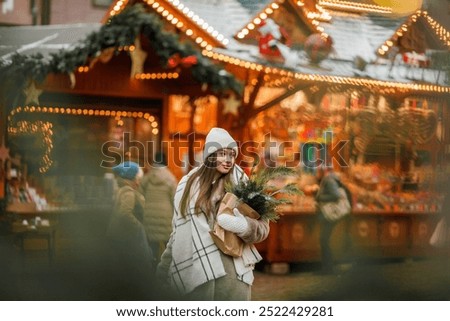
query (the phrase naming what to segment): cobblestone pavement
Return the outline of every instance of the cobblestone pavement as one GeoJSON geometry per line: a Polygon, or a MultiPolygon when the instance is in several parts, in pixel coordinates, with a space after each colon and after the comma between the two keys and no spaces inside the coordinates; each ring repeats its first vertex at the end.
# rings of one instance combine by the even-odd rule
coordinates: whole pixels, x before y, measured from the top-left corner
{"type": "Polygon", "coordinates": [[[373,301],[400,300],[405,301],[435,301],[450,300],[450,258],[433,258],[431,259],[411,259],[400,261],[361,263],[341,266],[338,273],[331,275],[322,275],[313,270],[303,270],[301,265],[292,267],[290,273],[282,275],[276,275],[256,270],[254,285],[252,291],[252,300],[259,301],[294,301],[373,301]]]}
{"type": "MultiPolygon", "coordinates": [[[[291,265],[289,273],[283,274],[272,274],[259,269],[255,270],[255,280],[252,291],[252,300],[257,301],[373,301],[397,300],[408,301],[420,300],[425,301],[450,301],[450,256],[445,258],[413,259],[400,261],[370,262],[339,266],[339,273],[332,275],[320,275],[316,266],[303,264],[291,265]]],[[[0,300],[96,300],[108,297],[109,293],[100,290],[106,285],[101,278],[104,272],[101,260],[88,243],[82,251],[67,250],[58,252],[55,262],[50,265],[45,251],[36,253],[30,252],[21,260],[18,249],[7,245],[6,241],[0,244],[0,300]]]]}

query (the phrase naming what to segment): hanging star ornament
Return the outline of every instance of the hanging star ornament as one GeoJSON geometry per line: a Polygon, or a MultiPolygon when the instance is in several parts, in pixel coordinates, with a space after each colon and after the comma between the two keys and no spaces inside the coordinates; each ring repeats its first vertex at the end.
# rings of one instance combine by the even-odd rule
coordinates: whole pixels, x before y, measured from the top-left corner
{"type": "Polygon", "coordinates": [[[224,107],[222,112],[224,115],[229,113],[233,115],[238,116],[238,108],[240,107],[241,103],[241,101],[237,99],[236,98],[235,94],[231,94],[226,98],[222,100],[223,105],[224,107]]]}
{"type": "Polygon", "coordinates": [[[141,42],[139,37],[137,37],[135,41],[135,46],[134,50],[130,51],[130,55],[132,63],[131,66],[131,70],[130,77],[133,78],[138,74],[144,73],[143,72],[144,68],[144,64],[147,56],[147,52],[141,48],[141,42]]]}
{"type": "Polygon", "coordinates": [[[23,91],[26,97],[25,100],[25,105],[28,105],[34,103],[38,105],[39,105],[39,97],[43,91],[43,90],[36,88],[36,84],[34,80],[31,80],[29,83],[28,87],[23,90],[25,91],[23,91]]]}

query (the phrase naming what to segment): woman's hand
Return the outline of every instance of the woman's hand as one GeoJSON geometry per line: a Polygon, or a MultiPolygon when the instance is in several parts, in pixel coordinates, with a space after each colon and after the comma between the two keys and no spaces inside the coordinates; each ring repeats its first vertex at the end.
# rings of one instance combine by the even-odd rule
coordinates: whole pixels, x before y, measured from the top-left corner
{"type": "Polygon", "coordinates": [[[231,232],[239,234],[244,232],[247,231],[248,227],[248,223],[246,219],[243,214],[241,214],[239,210],[237,208],[233,208],[233,214],[235,215],[223,214],[219,214],[217,217],[217,221],[219,225],[220,226],[226,230],[230,231],[231,232]]]}

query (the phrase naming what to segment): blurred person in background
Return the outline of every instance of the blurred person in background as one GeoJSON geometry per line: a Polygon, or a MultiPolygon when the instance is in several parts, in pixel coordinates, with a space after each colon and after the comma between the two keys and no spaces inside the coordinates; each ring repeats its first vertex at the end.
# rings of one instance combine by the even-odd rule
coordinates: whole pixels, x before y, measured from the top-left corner
{"type": "Polygon", "coordinates": [[[151,248],[153,253],[157,264],[160,257],[165,248],[166,243],[169,239],[172,228],[173,200],[177,184],[177,180],[168,168],[165,153],[159,152],[155,156],[155,161],[143,178],[140,184],[140,189],[145,198],[143,218],[143,222],[151,248]]]}
{"type": "Polygon", "coordinates": [[[111,269],[115,274],[115,282],[117,286],[117,291],[112,294],[114,298],[121,299],[139,299],[144,298],[149,288],[150,279],[152,275],[153,255],[147,239],[145,229],[142,223],[143,219],[144,205],[145,201],[144,197],[138,190],[140,181],[144,173],[137,163],[130,161],[126,161],[112,168],[112,170],[117,179],[118,189],[115,195],[115,200],[114,209],[107,230],[107,237],[111,251],[111,269]]]}
{"type": "MultiPolygon", "coordinates": [[[[317,203],[336,202],[340,198],[339,189],[341,185],[339,178],[334,171],[332,167],[320,166],[317,170],[317,179],[319,183],[315,198],[317,203]]],[[[316,209],[320,225],[320,244],[321,254],[322,274],[334,274],[334,260],[330,244],[330,240],[334,227],[338,223],[327,220],[321,211],[318,205],[316,209]]]]}

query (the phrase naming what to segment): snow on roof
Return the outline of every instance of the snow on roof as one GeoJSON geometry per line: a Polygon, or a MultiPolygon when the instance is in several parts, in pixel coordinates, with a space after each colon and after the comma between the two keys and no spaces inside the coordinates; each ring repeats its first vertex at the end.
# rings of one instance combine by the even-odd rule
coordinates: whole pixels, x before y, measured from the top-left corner
{"type": "Polygon", "coordinates": [[[7,60],[15,53],[19,53],[23,55],[30,55],[38,53],[42,54],[44,57],[50,55],[50,53],[57,52],[62,49],[66,49],[74,45],[79,41],[83,39],[89,34],[100,29],[101,23],[94,23],[86,24],[55,25],[24,26],[4,27],[0,27],[0,59],[7,60]]]}
{"type": "MultiPolygon", "coordinates": [[[[445,76],[437,70],[416,68],[394,63],[393,65],[385,61],[380,64],[376,59],[376,50],[385,40],[390,38],[397,28],[403,23],[403,19],[394,19],[380,15],[360,14],[330,11],[332,18],[330,22],[321,22],[324,31],[333,38],[335,52],[327,59],[321,62],[320,67],[310,65],[304,51],[293,51],[292,54],[298,56],[298,62],[294,66],[280,65],[275,66],[299,73],[348,77],[359,77],[389,81],[409,83],[422,82],[445,85],[445,76]],[[362,57],[368,64],[364,72],[356,69],[353,62],[356,56],[362,57]]],[[[214,51],[228,56],[263,65],[270,66],[269,62],[259,55],[258,47],[241,43],[234,39],[233,35],[246,23],[252,19],[253,14],[272,1],[262,0],[183,0],[183,4],[219,32],[230,39],[226,49],[215,48],[214,51]]],[[[74,24],[72,25],[28,26],[20,27],[0,27],[0,59],[7,59],[16,52],[23,54],[41,53],[45,56],[64,48],[72,46],[92,32],[100,29],[101,24],[74,24]]]]}
{"type": "Polygon", "coordinates": [[[320,25],[324,28],[324,32],[328,34],[332,37],[336,58],[346,60],[353,60],[357,55],[368,61],[373,61],[377,58],[376,51],[385,41],[391,37],[398,27],[402,24],[404,19],[393,19],[377,15],[342,13],[344,12],[330,12],[332,18],[329,23],[321,23],[320,25]]]}
{"type": "Polygon", "coordinates": [[[252,16],[261,11],[264,7],[273,2],[275,1],[271,0],[237,0],[249,13],[252,16]]]}
{"type": "MultiPolygon", "coordinates": [[[[324,28],[324,33],[328,34],[332,37],[334,45],[336,58],[351,61],[358,55],[367,61],[372,61],[376,59],[376,51],[382,44],[394,34],[397,28],[404,22],[404,18],[400,19],[394,19],[385,16],[365,13],[354,13],[339,11],[334,11],[327,9],[331,16],[331,21],[327,22],[320,22],[320,26],[324,28]]],[[[254,0],[250,1],[244,0],[184,0],[183,3],[224,35],[230,40],[243,26],[254,18],[255,14],[262,10],[265,6],[274,1],[260,0],[254,0]]]]}
{"type": "Polygon", "coordinates": [[[298,63],[293,67],[289,67],[281,63],[277,64],[270,64],[261,57],[255,46],[241,44],[240,46],[236,46],[232,49],[215,48],[214,52],[245,61],[266,66],[272,66],[296,73],[314,75],[370,79],[407,84],[423,83],[447,86],[445,79],[445,74],[435,69],[414,68],[414,67],[394,62],[393,64],[385,60],[368,63],[364,71],[357,69],[352,61],[337,59],[326,59],[321,62],[319,66],[310,64],[303,52],[297,52],[298,56],[298,63]]]}
{"type": "MultiPolygon", "coordinates": [[[[210,25],[221,34],[230,40],[237,31],[240,28],[252,18],[251,14],[246,8],[242,6],[241,1],[235,0],[182,0],[181,2],[204,21],[210,25]]],[[[256,3],[261,1],[252,1],[256,3]]]]}

